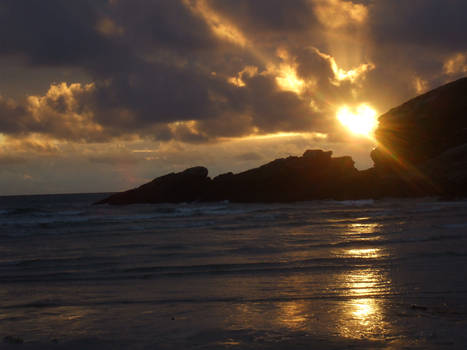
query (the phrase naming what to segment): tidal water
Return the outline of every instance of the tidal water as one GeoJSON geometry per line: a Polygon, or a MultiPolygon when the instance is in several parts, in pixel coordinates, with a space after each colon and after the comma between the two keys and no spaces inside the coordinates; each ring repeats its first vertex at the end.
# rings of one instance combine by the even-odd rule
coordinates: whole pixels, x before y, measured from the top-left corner
{"type": "Polygon", "coordinates": [[[416,349],[466,349],[467,343],[467,201],[444,202],[434,198],[411,200],[320,201],[286,204],[198,203],[194,204],[138,205],[119,207],[91,205],[106,194],[66,195],[0,197],[0,342],[0,348],[57,349],[341,349],[349,348],[416,349]]]}

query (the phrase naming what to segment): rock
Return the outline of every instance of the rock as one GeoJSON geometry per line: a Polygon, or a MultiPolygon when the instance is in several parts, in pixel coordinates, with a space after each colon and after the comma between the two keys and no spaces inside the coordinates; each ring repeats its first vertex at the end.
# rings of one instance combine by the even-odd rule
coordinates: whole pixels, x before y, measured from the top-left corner
{"type": "Polygon", "coordinates": [[[113,195],[99,203],[117,204],[208,201],[261,202],[284,202],[323,199],[355,199],[393,197],[412,197],[434,195],[445,195],[449,197],[467,196],[467,77],[443,86],[417,97],[382,115],[375,135],[379,146],[371,153],[375,167],[358,172],[351,157],[332,158],[332,151],[306,150],[302,156],[277,159],[260,167],[237,174],[229,173],[220,175],[211,180],[207,175],[208,171],[203,167],[190,168],[180,173],[165,175],[135,189],[113,195]]]}
{"type": "Polygon", "coordinates": [[[177,202],[210,201],[220,201],[227,200],[235,202],[286,202],[328,198],[343,199],[368,196],[362,193],[356,193],[352,185],[355,181],[359,173],[354,166],[354,161],[349,157],[331,158],[332,152],[326,152],[319,150],[308,150],[300,157],[290,157],[275,160],[260,167],[237,174],[229,173],[219,175],[212,180],[207,177],[207,169],[200,167],[188,169],[181,173],[165,175],[135,189],[113,195],[97,204],[116,204],[177,202]]]}
{"type": "Polygon", "coordinates": [[[315,199],[347,197],[346,187],[350,181],[358,172],[354,166],[353,160],[349,157],[331,158],[332,152],[326,152],[319,150],[308,150],[300,157],[292,157],[277,159],[260,167],[237,174],[225,174],[214,178],[203,200],[212,201],[226,200],[238,202],[283,202],[309,200],[315,199]]]}
{"type": "Polygon", "coordinates": [[[375,133],[379,145],[371,154],[380,183],[381,187],[388,185],[394,188],[393,196],[414,196],[447,194],[454,192],[460,195],[467,195],[467,183],[465,155],[466,150],[462,145],[467,144],[467,77],[440,87],[406,102],[400,106],[392,109],[379,118],[379,125],[375,133]]]}
{"type": "Polygon", "coordinates": [[[332,151],[328,151],[326,152],[322,150],[306,150],[303,155],[302,157],[312,159],[330,159],[332,155],[333,152],[332,151]]]}
{"type": "Polygon", "coordinates": [[[115,194],[97,203],[98,204],[106,204],[123,205],[137,203],[190,202],[198,200],[206,190],[206,188],[211,180],[208,176],[208,170],[203,167],[193,167],[179,173],[173,173],[159,177],[150,182],[135,189],[115,194]]]}
{"type": "Polygon", "coordinates": [[[422,171],[429,176],[435,184],[442,187],[443,193],[450,196],[463,196],[467,195],[467,143],[463,144],[463,145],[449,149],[440,155],[428,161],[422,165],[422,171]]]}
{"type": "Polygon", "coordinates": [[[441,154],[451,148],[459,146],[467,142],[467,77],[443,86],[417,97],[382,115],[379,119],[379,125],[375,133],[376,138],[381,146],[377,147],[371,154],[376,167],[386,167],[399,169],[403,167],[415,167],[441,154]]]}

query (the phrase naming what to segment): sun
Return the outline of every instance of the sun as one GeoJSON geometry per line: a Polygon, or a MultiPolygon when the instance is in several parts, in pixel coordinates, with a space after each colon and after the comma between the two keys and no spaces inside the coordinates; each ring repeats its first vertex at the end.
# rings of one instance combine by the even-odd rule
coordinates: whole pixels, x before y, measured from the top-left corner
{"type": "Polygon", "coordinates": [[[355,108],[350,108],[346,106],[341,107],[337,112],[337,118],[341,124],[348,128],[352,133],[363,136],[367,137],[371,137],[373,132],[376,128],[378,124],[377,117],[377,112],[367,104],[362,104],[355,108]]]}

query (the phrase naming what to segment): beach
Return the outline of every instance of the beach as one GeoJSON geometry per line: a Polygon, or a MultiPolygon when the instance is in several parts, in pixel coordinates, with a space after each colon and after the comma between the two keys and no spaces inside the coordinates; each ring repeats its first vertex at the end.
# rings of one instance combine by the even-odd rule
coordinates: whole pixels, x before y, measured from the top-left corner
{"type": "Polygon", "coordinates": [[[0,266],[1,296],[0,348],[51,349],[311,349],[371,348],[394,349],[464,349],[467,345],[467,282],[465,278],[467,255],[467,201],[443,201],[436,198],[345,201],[316,201],[281,204],[240,204],[225,202],[209,203],[114,206],[92,204],[108,194],[0,197],[0,266]]]}

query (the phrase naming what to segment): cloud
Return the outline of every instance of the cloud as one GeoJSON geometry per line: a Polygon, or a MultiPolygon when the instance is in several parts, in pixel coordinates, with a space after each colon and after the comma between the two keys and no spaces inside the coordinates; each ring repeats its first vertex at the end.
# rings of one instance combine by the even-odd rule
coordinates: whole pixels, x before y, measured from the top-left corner
{"type": "Polygon", "coordinates": [[[94,116],[92,99],[94,91],[94,84],[72,84],[60,83],[62,84],[52,85],[44,96],[39,96],[31,95],[21,104],[12,100],[0,99],[0,110],[2,113],[2,120],[0,123],[0,131],[5,134],[20,135],[38,134],[50,136],[54,138],[75,141],[82,141],[97,140],[103,137],[103,127],[94,121],[94,116]]]}
{"type": "Polygon", "coordinates": [[[9,137],[11,136],[4,137],[0,145],[0,152],[7,155],[14,155],[14,157],[27,157],[39,155],[55,155],[60,152],[59,142],[44,136],[36,134],[26,136],[22,135],[18,137],[9,137]]]}
{"type": "Polygon", "coordinates": [[[358,25],[363,23],[367,20],[368,14],[368,9],[364,4],[356,3],[351,1],[331,0],[314,0],[314,9],[318,19],[323,26],[335,29],[351,25],[358,25]]]}
{"type": "Polygon", "coordinates": [[[445,73],[445,74],[450,75],[462,73],[467,73],[467,58],[466,54],[461,53],[457,53],[449,58],[444,62],[443,69],[445,73]]]}
{"type": "Polygon", "coordinates": [[[126,155],[116,154],[106,154],[102,155],[97,155],[89,156],[88,159],[90,162],[95,163],[115,165],[117,164],[131,165],[139,163],[139,162],[143,160],[139,158],[134,155],[130,154],[126,155]]]}
{"type": "Polygon", "coordinates": [[[131,0],[108,1],[104,0],[46,0],[39,3],[22,0],[4,0],[0,5],[0,57],[15,58],[29,69],[64,67],[82,72],[88,82],[68,80],[50,81],[48,90],[12,100],[4,90],[0,99],[0,133],[17,137],[35,135],[63,141],[87,143],[136,138],[164,141],[175,140],[194,144],[216,142],[224,138],[283,132],[321,132],[338,141],[342,132],[336,125],[335,112],[343,104],[372,103],[380,112],[440,82],[465,73],[465,57],[466,5],[464,1],[449,0],[441,4],[438,0],[411,1],[301,0],[290,2],[279,0],[131,0]]]}

